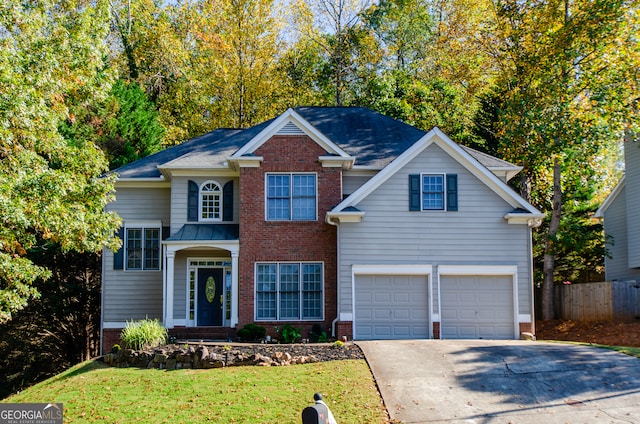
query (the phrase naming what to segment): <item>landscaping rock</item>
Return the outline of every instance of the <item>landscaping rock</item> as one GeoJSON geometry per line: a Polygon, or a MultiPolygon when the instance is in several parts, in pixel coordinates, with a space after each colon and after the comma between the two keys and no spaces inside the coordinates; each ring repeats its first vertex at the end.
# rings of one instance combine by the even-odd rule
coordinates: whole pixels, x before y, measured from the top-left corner
{"type": "Polygon", "coordinates": [[[172,370],[183,369],[208,369],[232,366],[283,366],[335,360],[358,359],[364,359],[364,355],[358,346],[352,343],[348,343],[343,346],[335,346],[331,344],[293,344],[279,345],[257,344],[240,344],[226,345],[210,343],[194,345],[190,344],[180,345],[170,345],[138,351],[124,349],[115,353],[106,354],[103,358],[105,364],[116,367],[125,367],[152,368],[172,370]]]}

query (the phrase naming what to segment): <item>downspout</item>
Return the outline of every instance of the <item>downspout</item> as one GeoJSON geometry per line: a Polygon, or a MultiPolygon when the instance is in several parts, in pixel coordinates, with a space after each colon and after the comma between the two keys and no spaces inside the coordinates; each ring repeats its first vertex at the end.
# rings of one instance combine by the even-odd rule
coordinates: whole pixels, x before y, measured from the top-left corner
{"type": "Polygon", "coordinates": [[[336,325],[339,320],[340,314],[340,300],[339,289],[340,281],[339,277],[340,273],[340,255],[339,248],[340,250],[339,236],[340,238],[338,222],[333,222],[330,218],[328,213],[326,216],[325,222],[336,227],[336,252],[337,256],[336,269],[336,307],[337,307],[335,319],[331,322],[331,336],[335,338],[336,334],[336,325]]]}

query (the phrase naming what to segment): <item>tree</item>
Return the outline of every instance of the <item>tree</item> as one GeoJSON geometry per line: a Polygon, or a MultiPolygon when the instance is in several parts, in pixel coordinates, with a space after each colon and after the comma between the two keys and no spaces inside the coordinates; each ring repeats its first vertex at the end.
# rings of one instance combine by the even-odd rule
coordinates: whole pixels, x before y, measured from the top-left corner
{"type": "Polygon", "coordinates": [[[48,0],[20,3],[3,0],[0,4],[0,141],[0,207],[3,212],[0,221],[0,322],[10,319],[13,313],[25,307],[29,301],[40,296],[34,282],[50,277],[51,273],[46,267],[37,265],[28,257],[28,252],[45,243],[56,243],[65,251],[99,251],[105,246],[118,247],[114,234],[119,222],[117,216],[103,211],[113,189],[112,178],[97,178],[107,169],[103,154],[94,144],[86,143],[81,147],[70,145],[59,132],[59,124],[68,114],[67,99],[93,97],[103,99],[111,83],[100,70],[105,66],[106,51],[104,42],[107,32],[107,11],[104,2],[77,1],[73,2],[48,0]]]}
{"type": "Polygon", "coordinates": [[[162,140],[164,133],[164,129],[160,123],[158,114],[153,103],[149,101],[144,91],[134,82],[129,83],[119,79],[113,86],[108,98],[103,101],[88,105],[84,104],[73,105],[69,108],[72,112],[67,119],[60,124],[60,131],[67,141],[73,145],[81,146],[88,141],[96,143],[102,150],[107,157],[110,169],[116,168],[159,151],[162,147],[162,140]]]}
{"type": "Polygon", "coordinates": [[[551,212],[545,227],[543,262],[543,319],[552,319],[554,315],[553,295],[556,256],[560,250],[563,210],[568,204],[568,196],[580,204],[593,195],[596,180],[589,177],[607,171],[599,166],[597,158],[620,140],[630,119],[628,99],[637,85],[624,77],[632,71],[619,46],[633,39],[630,18],[637,8],[635,2],[602,0],[590,1],[557,0],[545,2],[531,1],[494,1],[497,30],[493,35],[494,55],[501,67],[499,117],[498,134],[502,139],[500,150],[508,159],[525,165],[520,188],[523,195],[543,210],[551,212]],[[589,187],[585,200],[575,195],[585,183],[589,187]]]}

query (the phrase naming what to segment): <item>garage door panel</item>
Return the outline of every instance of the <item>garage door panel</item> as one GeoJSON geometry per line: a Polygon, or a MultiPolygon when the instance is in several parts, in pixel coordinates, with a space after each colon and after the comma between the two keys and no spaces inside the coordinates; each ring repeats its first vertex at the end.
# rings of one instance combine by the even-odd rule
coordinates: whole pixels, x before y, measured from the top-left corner
{"type": "Polygon", "coordinates": [[[464,338],[475,339],[479,338],[496,339],[514,339],[514,319],[513,284],[511,276],[452,276],[440,276],[441,304],[441,338],[464,338]]]}
{"type": "Polygon", "coordinates": [[[356,277],[355,286],[355,305],[354,336],[358,339],[397,339],[428,338],[430,333],[429,328],[429,313],[428,280],[426,276],[385,276],[365,275],[356,277]]]}

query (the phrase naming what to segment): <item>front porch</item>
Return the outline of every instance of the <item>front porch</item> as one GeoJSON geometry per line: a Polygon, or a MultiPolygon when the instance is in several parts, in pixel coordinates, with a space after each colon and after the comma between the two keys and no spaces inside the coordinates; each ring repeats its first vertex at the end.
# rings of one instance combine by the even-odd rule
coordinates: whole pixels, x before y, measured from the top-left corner
{"type": "Polygon", "coordinates": [[[226,340],[229,336],[234,334],[239,317],[238,304],[238,266],[239,246],[237,225],[190,225],[185,226],[174,235],[163,242],[163,323],[171,335],[178,338],[226,340]]]}

